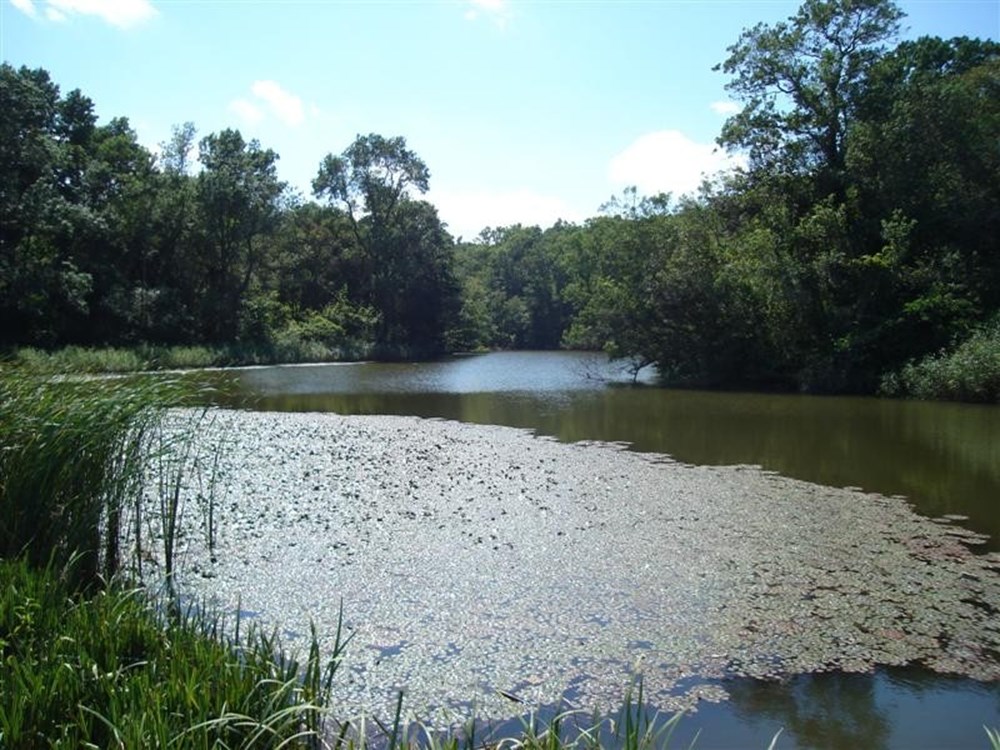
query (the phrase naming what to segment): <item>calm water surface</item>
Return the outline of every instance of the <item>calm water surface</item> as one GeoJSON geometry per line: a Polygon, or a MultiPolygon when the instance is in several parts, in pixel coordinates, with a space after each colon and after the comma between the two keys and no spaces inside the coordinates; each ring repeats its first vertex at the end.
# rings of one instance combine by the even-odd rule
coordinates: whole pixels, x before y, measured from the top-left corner
{"type": "MultiPolygon", "coordinates": [[[[238,371],[236,377],[249,407],[265,410],[412,415],[527,428],[565,441],[594,440],[626,442],[635,450],[669,454],[679,461],[700,464],[755,464],[788,476],[832,486],[854,486],[885,494],[905,495],[920,513],[933,517],[952,515],[968,517],[960,523],[990,538],[982,548],[1000,550],[1000,408],[859,398],[680,391],[652,387],[653,373],[643,373],[636,388],[625,370],[608,364],[601,355],[566,352],[514,352],[463,356],[430,363],[332,365],[254,368],[238,371]]],[[[907,670],[886,670],[873,675],[804,675],[776,685],[746,680],[726,682],[732,701],[703,708],[682,723],[675,738],[684,748],[699,729],[698,747],[767,747],[776,730],[785,728],[776,748],[947,748],[988,747],[982,725],[1000,727],[1000,686],[907,670]]]]}
{"type": "Polygon", "coordinates": [[[881,493],[906,495],[922,514],[934,517],[950,514],[969,516],[964,525],[991,537],[986,547],[1000,550],[1000,411],[997,407],[879,399],[666,390],[650,386],[653,374],[644,372],[645,387],[631,387],[629,373],[605,362],[602,355],[570,352],[512,352],[458,357],[431,363],[333,365],[257,368],[240,371],[238,378],[255,408],[264,410],[413,415],[528,428],[564,441],[595,440],[628,442],[635,450],[669,454],[681,462],[718,465],[753,464],[793,477],[832,486],[856,486],[881,493]]]}

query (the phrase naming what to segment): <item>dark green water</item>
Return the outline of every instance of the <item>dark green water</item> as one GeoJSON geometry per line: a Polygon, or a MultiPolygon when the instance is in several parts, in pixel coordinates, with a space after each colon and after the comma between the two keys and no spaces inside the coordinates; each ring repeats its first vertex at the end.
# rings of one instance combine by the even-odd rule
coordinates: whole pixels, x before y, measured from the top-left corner
{"type": "Polygon", "coordinates": [[[400,414],[522,427],[566,441],[595,440],[628,442],[635,450],[668,454],[682,462],[700,464],[755,464],[791,477],[832,486],[854,486],[884,494],[907,496],[921,514],[933,517],[949,514],[968,516],[965,526],[991,537],[985,548],[1000,549],[1000,407],[860,398],[683,391],[629,385],[629,374],[607,365],[599,355],[564,352],[513,352],[461,357],[431,363],[342,365],[260,368],[239,371],[239,380],[256,409],[285,411],[330,411],[343,414],[400,414]]]}
{"type": "MultiPolygon", "coordinates": [[[[264,410],[413,415],[528,428],[564,441],[593,440],[626,442],[635,450],[669,454],[681,462],[704,464],[755,464],[791,477],[834,486],[855,486],[880,493],[906,495],[919,513],[933,517],[949,514],[969,517],[962,524],[990,538],[982,548],[1000,550],[1000,408],[856,398],[679,391],[631,385],[629,375],[591,354],[517,352],[458,357],[431,363],[341,365],[258,368],[235,371],[246,406],[264,410]]],[[[778,684],[734,679],[723,682],[732,698],[721,705],[705,705],[681,723],[670,746],[687,747],[698,731],[697,748],[767,748],[778,729],[784,729],[775,748],[988,748],[984,725],[1000,728],[1000,685],[930,674],[918,669],[894,669],[870,675],[798,675],[778,684]]]]}

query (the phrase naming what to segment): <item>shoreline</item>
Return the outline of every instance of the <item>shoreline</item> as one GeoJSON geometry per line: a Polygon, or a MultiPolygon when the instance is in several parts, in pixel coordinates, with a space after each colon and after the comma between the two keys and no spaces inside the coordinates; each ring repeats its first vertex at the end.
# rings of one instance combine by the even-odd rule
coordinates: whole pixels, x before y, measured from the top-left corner
{"type": "Polygon", "coordinates": [[[670,711],[727,698],[717,679],[727,675],[769,678],[828,670],[854,671],[919,662],[933,670],[992,681],[1000,679],[1000,638],[989,613],[1000,606],[1000,554],[973,555],[974,534],[915,515],[904,499],[810,484],[751,467],[698,467],[604,443],[565,444],[521,430],[411,417],[284,414],[212,410],[197,436],[204,451],[220,444],[216,561],[210,561],[198,507],[186,508],[179,590],[226,613],[235,610],[285,635],[288,647],[315,622],[321,641],[332,634],[341,600],[353,638],[334,691],[347,714],[390,715],[399,689],[405,690],[404,708],[428,718],[466,716],[472,701],[479,716],[506,717],[516,710],[557,701],[568,690],[585,707],[614,706],[640,671],[647,699],[670,711]],[[517,696],[524,704],[512,704],[497,691],[517,696]]]}

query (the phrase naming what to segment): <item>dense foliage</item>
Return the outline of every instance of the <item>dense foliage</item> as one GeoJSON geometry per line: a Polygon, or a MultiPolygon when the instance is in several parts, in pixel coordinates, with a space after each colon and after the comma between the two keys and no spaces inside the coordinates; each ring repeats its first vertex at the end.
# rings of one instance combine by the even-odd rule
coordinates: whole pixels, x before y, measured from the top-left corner
{"type": "MultiPolygon", "coordinates": [[[[429,169],[398,137],[360,136],[340,154],[324,157],[312,187],[321,204],[295,199],[275,175],[276,154],[230,130],[202,138],[193,168],[194,126],[180,127],[157,159],[140,145],[124,119],[97,126],[91,102],[77,90],[63,97],[43,70],[1,68],[3,223],[0,232],[0,345],[13,346],[209,344],[246,347],[277,359],[374,354],[420,356],[456,349],[565,346],[603,348],[640,366],[655,363],[667,382],[684,385],[874,392],[884,383],[896,393],[955,396],[956,390],[916,388],[908,373],[978,340],[1000,309],[1000,43],[965,38],[896,41],[902,13],[890,0],[807,0],[787,22],[746,29],[718,67],[730,76],[729,91],[742,107],[722,128],[719,145],[747,155],[746,169],[705,183],[695,197],[641,196],[629,189],[584,224],[486,228],[474,242],[456,244],[430,204],[415,197],[429,188],[429,169]]],[[[994,400],[997,365],[989,357],[961,392],[963,398],[994,400]]]]}

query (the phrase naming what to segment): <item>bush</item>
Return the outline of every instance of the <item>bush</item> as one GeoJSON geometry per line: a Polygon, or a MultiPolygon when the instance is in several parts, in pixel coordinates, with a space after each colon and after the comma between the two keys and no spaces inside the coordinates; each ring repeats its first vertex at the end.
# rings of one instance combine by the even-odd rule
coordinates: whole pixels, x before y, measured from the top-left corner
{"type": "Polygon", "coordinates": [[[922,399],[939,399],[986,403],[1000,403],[1000,315],[989,323],[978,329],[968,338],[953,348],[906,365],[900,371],[888,374],[882,379],[880,391],[883,395],[896,396],[909,396],[922,399]]]}

